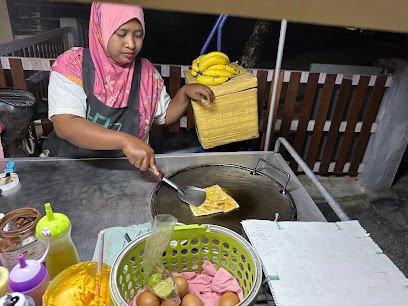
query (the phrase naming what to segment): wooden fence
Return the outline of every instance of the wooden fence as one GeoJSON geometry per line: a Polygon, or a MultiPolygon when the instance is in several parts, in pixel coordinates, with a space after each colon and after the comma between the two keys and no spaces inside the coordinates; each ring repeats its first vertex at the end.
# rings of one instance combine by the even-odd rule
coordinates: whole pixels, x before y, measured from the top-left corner
{"type": "Polygon", "coordinates": [[[64,27],[30,37],[13,41],[8,43],[0,44],[0,56],[26,57],[37,58],[55,58],[69,48],[78,41],[78,32],[70,27],[64,27]]]}
{"type": "MultiPolygon", "coordinates": [[[[375,119],[385,91],[390,85],[392,80],[391,76],[329,74],[294,71],[282,71],[279,76],[277,96],[279,100],[273,112],[274,137],[283,137],[287,138],[313,171],[323,175],[330,173],[355,175],[363,170],[362,160],[371,134],[375,132],[376,126],[375,119]]],[[[268,76],[263,70],[258,70],[256,74],[258,78],[259,102],[269,113],[270,87],[273,71],[268,71],[268,76]]],[[[261,149],[264,149],[266,124],[263,124],[261,149]]],[[[290,163],[291,169],[296,170],[296,163],[292,159],[290,163]]],[[[265,114],[262,119],[267,120],[265,114]]]]}
{"type": "MultiPolygon", "coordinates": [[[[279,97],[273,112],[273,138],[282,136],[288,139],[314,172],[324,175],[331,173],[338,175],[355,175],[363,170],[362,160],[371,134],[375,133],[376,127],[375,119],[385,90],[391,85],[392,76],[326,74],[322,73],[312,73],[300,71],[281,71],[279,75],[277,97],[279,97]]],[[[12,87],[29,90],[39,99],[47,99],[48,76],[53,60],[42,58],[23,58],[1,57],[0,78],[0,87],[12,87]]],[[[256,69],[251,71],[258,78],[258,106],[260,122],[260,137],[253,142],[257,151],[264,149],[273,75],[273,70],[256,69]]],[[[189,66],[171,65],[156,65],[164,80],[170,96],[174,96],[178,90],[184,83],[184,72],[189,66]]],[[[194,119],[193,110],[189,108],[185,117],[179,122],[168,127],[168,133],[178,133],[182,128],[189,129],[194,128],[194,119]]],[[[153,136],[163,133],[163,127],[156,126],[152,131],[153,136]]],[[[297,170],[293,160],[288,160],[292,170],[297,170]]]]}

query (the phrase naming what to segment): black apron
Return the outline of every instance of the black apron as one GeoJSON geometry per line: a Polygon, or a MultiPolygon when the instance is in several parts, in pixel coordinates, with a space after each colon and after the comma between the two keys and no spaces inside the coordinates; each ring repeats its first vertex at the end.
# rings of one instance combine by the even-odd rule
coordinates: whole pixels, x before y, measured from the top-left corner
{"type": "MultiPolygon", "coordinates": [[[[96,124],[111,129],[127,133],[137,137],[139,130],[139,94],[140,86],[141,64],[140,57],[136,58],[134,73],[128,100],[128,106],[121,108],[113,108],[108,106],[103,103],[93,94],[95,75],[95,68],[90,54],[89,49],[84,49],[83,54],[82,69],[83,87],[87,97],[87,102],[86,119],[91,121],[96,124]]],[[[58,149],[51,150],[51,156],[55,156],[75,158],[98,157],[124,157],[123,150],[90,150],[78,147],[65,140],[59,138],[55,136],[59,141],[58,149]]]]}

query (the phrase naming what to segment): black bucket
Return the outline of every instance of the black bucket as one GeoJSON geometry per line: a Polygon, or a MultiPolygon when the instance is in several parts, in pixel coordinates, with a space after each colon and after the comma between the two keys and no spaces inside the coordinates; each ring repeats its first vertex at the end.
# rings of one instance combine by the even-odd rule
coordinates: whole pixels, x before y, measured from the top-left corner
{"type": "Polygon", "coordinates": [[[22,149],[22,142],[26,134],[29,125],[33,117],[36,100],[34,96],[30,92],[23,90],[7,88],[0,88],[0,122],[2,122],[5,128],[1,135],[1,140],[3,147],[5,157],[15,157],[24,156],[22,149]]]}

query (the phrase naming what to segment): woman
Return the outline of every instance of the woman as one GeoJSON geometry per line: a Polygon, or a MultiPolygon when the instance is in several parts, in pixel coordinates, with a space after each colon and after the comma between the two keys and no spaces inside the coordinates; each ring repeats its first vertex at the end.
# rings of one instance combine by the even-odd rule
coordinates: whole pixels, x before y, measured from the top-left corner
{"type": "Polygon", "coordinates": [[[89,29],[89,49],[74,48],[59,56],[53,66],[50,77],[48,98],[49,104],[49,117],[53,123],[56,134],[61,140],[56,151],[56,155],[71,157],[106,157],[127,156],[129,163],[142,170],[152,169],[155,174],[159,174],[153,150],[148,144],[149,133],[152,123],[169,125],[177,121],[184,113],[191,100],[211,103],[214,98],[213,92],[206,86],[198,84],[184,85],[171,100],[165,89],[164,83],[159,73],[148,60],[137,56],[141,50],[145,34],[144,15],[141,7],[134,5],[103,3],[94,2],[91,7],[91,13],[89,29]]]}

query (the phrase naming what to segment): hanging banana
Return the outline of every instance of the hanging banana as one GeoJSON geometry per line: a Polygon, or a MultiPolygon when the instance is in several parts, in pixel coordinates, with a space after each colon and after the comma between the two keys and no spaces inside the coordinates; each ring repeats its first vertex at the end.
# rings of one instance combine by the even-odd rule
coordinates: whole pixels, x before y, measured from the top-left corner
{"type": "Polygon", "coordinates": [[[214,65],[224,65],[229,64],[228,60],[224,57],[215,55],[216,56],[207,57],[202,60],[198,65],[199,71],[202,72],[203,72],[208,68],[214,65]]]}
{"type": "Polygon", "coordinates": [[[229,57],[225,53],[218,51],[214,51],[202,55],[198,57],[192,61],[192,67],[191,74],[193,77],[197,77],[197,82],[203,84],[211,86],[221,84],[234,77],[239,74],[239,70],[230,64],[229,57]]]}
{"type": "Polygon", "coordinates": [[[207,69],[212,69],[225,70],[235,74],[239,74],[239,70],[234,67],[230,65],[214,65],[210,67],[207,69]]]}
{"type": "Polygon", "coordinates": [[[196,72],[199,72],[198,64],[197,63],[197,59],[194,59],[192,62],[192,70],[196,72]]]}
{"type": "Polygon", "coordinates": [[[207,58],[215,56],[219,56],[224,57],[227,61],[229,64],[229,58],[225,53],[218,51],[214,51],[206,54],[202,55],[197,58],[197,63],[199,63],[203,61],[207,58]]]}
{"type": "Polygon", "coordinates": [[[222,76],[216,77],[210,76],[198,75],[197,78],[197,83],[203,84],[209,86],[213,86],[221,84],[225,82],[230,78],[222,76]]]}
{"type": "MultiPolygon", "coordinates": [[[[215,66],[212,66],[211,67],[207,69],[203,72],[202,71],[202,75],[207,76],[222,76],[230,78],[234,77],[236,75],[235,72],[228,71],[226,70],[216,69],[212,68],[215,66]]],[[[214,65],[216,66],[218,65],[214,65]]]]}

